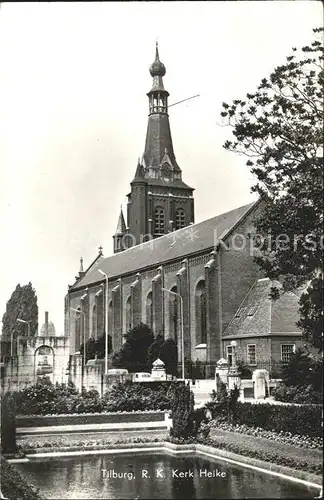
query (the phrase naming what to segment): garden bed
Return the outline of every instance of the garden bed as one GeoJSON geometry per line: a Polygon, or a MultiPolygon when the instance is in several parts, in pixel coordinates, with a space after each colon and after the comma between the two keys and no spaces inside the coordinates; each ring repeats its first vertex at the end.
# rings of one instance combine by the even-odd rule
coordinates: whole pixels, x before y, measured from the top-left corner
{"type": "Polygon", "coordinates": [[[108,413],[60,415],[50,415],[42,416],[38,415],[32,416],[24,416],[18,415],[16,419],[17,426],[18,428],[58,426],[92,424],[128,423],[129,422],[160,422],[165,420],[165,411],[147,411],[145,412],[120,412],[108,413]]]}
{"type": "Polygon", "coordinates": [[[254,458],[284,466],[297,470],[302,470],[312,474],[321,475],[323,470],[322,461],[322,451],[318,449],[301,449],[293,445],[270,440],[268,439],[246,435],[220,429],[212,429],[210,433],[210,437],[204,441],[204,443],[217,448],[224,449],[237,454],[254,458]]]}
{"type": "Polygon", "coordinates": [[[115,442],[109,441],[99,444],[95,442],[84,442],[82,441],[74,445],[64,446],[59,446],[52,444],[49,446],[38,447],[29,449],[24,446],[24,452],[26,456],[37,454],[52,453],[81,452],[95,452],[100,450],[119,449],[140,449],[151,448],[153,446],[161,447],[165,444],[156,437],[155,439],[144,441],[139,439],[129,440],[129,442],[115,440],[115,442]]]}

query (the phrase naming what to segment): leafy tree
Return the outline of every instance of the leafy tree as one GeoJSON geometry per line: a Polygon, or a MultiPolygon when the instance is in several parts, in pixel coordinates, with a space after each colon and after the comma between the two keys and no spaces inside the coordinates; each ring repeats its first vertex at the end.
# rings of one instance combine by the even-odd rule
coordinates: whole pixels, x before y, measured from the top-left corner
{"type": "Polygon", "coordinates": [[[170,374],[175,376],[177,375],[178,355],[178,351],[176,342],[171,338],[167,338],[163,343],[160,350],[160,359],[165,363],[166,372],[170,374]]]}
{"type": "Polygon", "coordinates": [[[159,333],[150,346],[148,350],[148,360],[147,360],[149,368],[152,369],[153,362],[160,357],[161,348],[164,342],[164,338],[162,334],[160,333],[159,333]]]}
{"type": "MultiPolygon", "coordinates": [[[[99,338],[95,340],[91,337],[86,341],[86,362],[91,359],[95,359],[96,356],[99,359],[104,359],[105,357],[106,342],[105,337],[105,333],[99,337],[99,338]]],[[[112,339],[110,335],[108,335],[108,352],[110,358],[112,351],[112,339]]],[[[80,347],[80,351],[83,360],[84,345],[83,342],[80,347]]]]}
{"type": "Polygon", "coordinates": [[[305,340],[323,352],[323,280],[321,276],[313,279],[308,287],[306,292],[303,293],[300,299],[300,319],[297,323],[298,327],[302,329],[305,340]]]}
{"type": "Polygon", "coordinates": [[[116,368],[125,368],[131,373],[139,371],[145,371],[149,369],[147,359],[148,361],[148,350],[154,340],[154,336],[151,330],[147,325],[141,323],[129,331],[125,337],[125,342],[120,349],[112,358],[112,365],[116,368]]]}
{"type": "Polygon", "coordinates": [[[17,322],[18,318],[29,322],[30,328],[30,333],[32,336],[36,335],[38,326],[38,309],[36,293],[30,281],[27,285],[21,286],[18,284],[7,303],[6,307],[6,311],[3,316],[2,321],[3,325],[2,330],[3,339],[10,342],[12,337],[14,341],[19,336],[28,336],[28,329],[26,324],[17,322]]]}
{"type": "Polygon", "coordinates": [[[307,386],[311,385],[317,392],[321,391],[322,379],[322,366],[321,360],[317,359],[313,356],[299,348],[291,357],[288,363],[283,363],[281,370],[283,383],[287,386],[307,386]]]}
{"type": "MultiPolygon", "coordinates": [[[[323,238],[322,234],[323,216],[323,100],[324,96],[323,43],[316,38],[324,29],[314,29],[315,38],[311,45],[303,48],[299,51],[295,48],[284,64],[277,67],[268,78],[264,78],[254,93],[248,93],[245,100],[236,99],[232,104],[223,103],[222,116],[226,124],[233,128],[234,141],[225,141],[224,149],[248,156],[247,164],[258,181],[252,188],[265,201],[263,212],[256,222],[257,235],[253,243],[260,250],[256,254],[256,261],[269,279],[281,279],[284,292],[311,282],[311,286],[301,300],[301,319],[300,324],[305,336],[316,347],[322,350],[323,311],[320,299],[323,295],[323,238]]],[[[272,296],[275,300],[279,295],[278,289],[272,289],[272,296]]]]}
{"type": "Polygon", "coordinates": [[[180,382],[175,382],[173,388],[173,397],[171,407],[171,414],[173,425],[170,431],[171,437],[178,439],[187,439],[193,436],[195,424],[194,423],[194,397],[193,393],[190,389],[190,385],[180,382]]]}
{"type": "Polygon", "coordinates": [[[177,350],[177,345],[173,339],[168,339],[164,340],[163,335],[159,334],[150,346],[148,350],[148,365],[151,370],[154,361],[159,358],[165,363],[166,372],[173,375],[177,375],[177,361],[178,357],[177,350]]]}

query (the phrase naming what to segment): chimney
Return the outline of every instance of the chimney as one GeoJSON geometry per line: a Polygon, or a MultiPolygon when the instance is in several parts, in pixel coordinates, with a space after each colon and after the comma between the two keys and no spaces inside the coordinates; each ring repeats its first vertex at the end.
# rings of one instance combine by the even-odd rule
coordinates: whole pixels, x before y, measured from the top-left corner
{"type": "Polygon", "coordinates": [[[44,336],[47,337],[48,337],[49,333],[48,328],[48,318],[49,314],[46,310],[45,315],[45,329],[44,336]]]}

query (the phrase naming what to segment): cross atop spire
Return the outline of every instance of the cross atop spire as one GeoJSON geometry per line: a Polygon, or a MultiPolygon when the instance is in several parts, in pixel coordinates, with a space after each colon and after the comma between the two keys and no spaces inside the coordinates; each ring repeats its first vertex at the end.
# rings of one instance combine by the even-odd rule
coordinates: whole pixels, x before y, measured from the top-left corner
{"type": "Polygon", "coordinates": [[[98,255],[101,256],[103,255],[103,247],[100,245],[98,248],[98,255]]]}

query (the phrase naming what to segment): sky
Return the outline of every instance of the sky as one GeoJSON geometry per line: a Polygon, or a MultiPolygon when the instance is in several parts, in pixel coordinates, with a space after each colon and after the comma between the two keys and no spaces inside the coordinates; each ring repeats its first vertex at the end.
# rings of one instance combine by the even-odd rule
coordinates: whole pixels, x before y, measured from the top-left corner
{"type": "Polygon", "coordinates": [[[221,2],[148,2],[2,3],[0,9],[0,205],[1,256],[0,317],[5,313],[6,303],[17,284],[32,282],[38,297],[40,327],[43,323],[45,311],[49,311],[49,319],[54,322],[57,336],[64,333],[64,296],[79,270],[81,256],[86,267],[94,260],[101,244],[105,256],[112,255],[112,236],[115,231],[121,204],[125,203],[138,158],[144,151],[148,111],[148,93],[152,81],[148,69],[154,59],[156,39],[159,43],[160,59],[166,65],[165,87],[170,93],[169,104],[199,94],[197,98],[170,108],[169,113],[174,149],[185,182],[195,188],[195,217],[198,222],[250,202],[256,197],[249,192],[254,180],[245,164],[246,159],[223,149],[224,140],[231,139],[231,129],[221,126],[220,114],[222,102],[229,102],[254,91],[262,78],[268,76],[274,67],[284,62],[292,47],[307,45],[312,39],[312,29],[322,24],[322,4],[315,1],[257,1],[221,2]]]}

